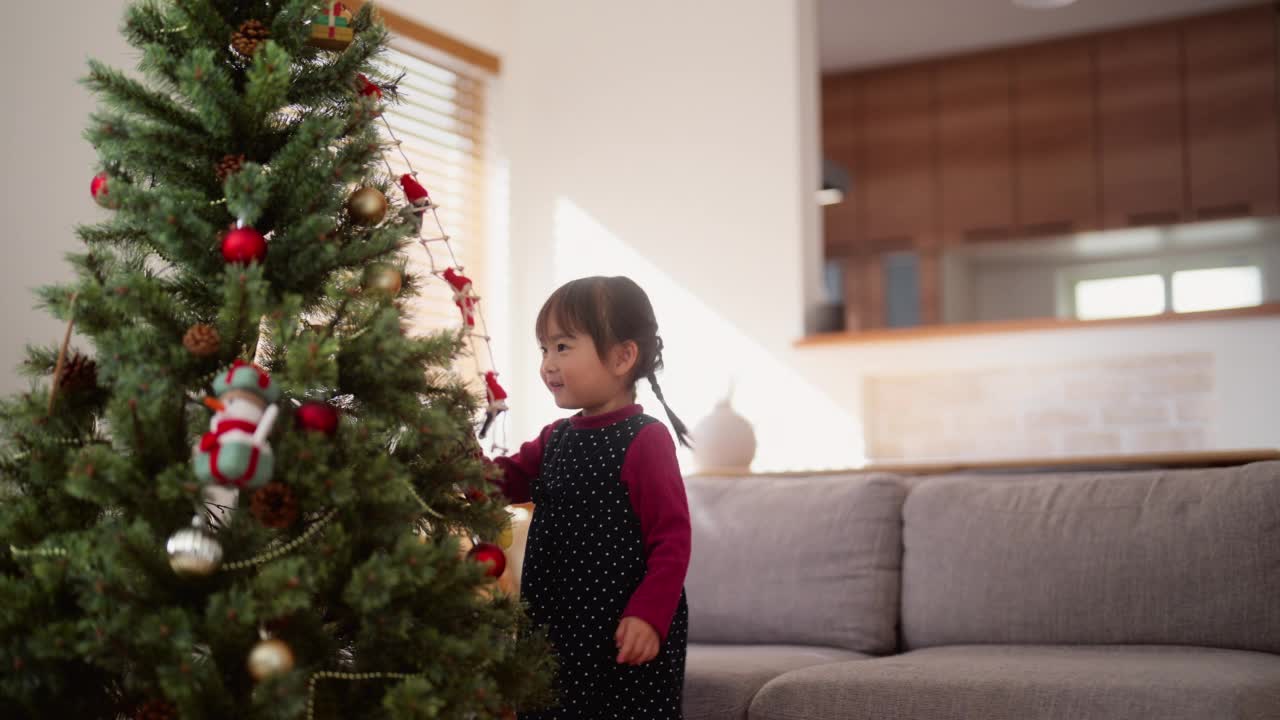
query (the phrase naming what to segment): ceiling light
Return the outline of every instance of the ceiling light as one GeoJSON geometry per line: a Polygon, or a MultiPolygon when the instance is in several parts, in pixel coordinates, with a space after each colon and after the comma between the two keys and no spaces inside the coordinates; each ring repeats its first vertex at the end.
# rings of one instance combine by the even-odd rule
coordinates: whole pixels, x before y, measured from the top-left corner
{"type": "Polygon", "coordinates": [[[843,201],[845,196],[843,191],[838,188],[825,188],[817,191],[817,199],[819,205],[825,206],[838,204],[843,201]]]}
{"type": "Polygon", "coordinates": [[[1055,9],[1065,7],[1069,5],[1074,4],[1077,0],[1012,0],[1013,5],[1029,9],[1055,9]]]}

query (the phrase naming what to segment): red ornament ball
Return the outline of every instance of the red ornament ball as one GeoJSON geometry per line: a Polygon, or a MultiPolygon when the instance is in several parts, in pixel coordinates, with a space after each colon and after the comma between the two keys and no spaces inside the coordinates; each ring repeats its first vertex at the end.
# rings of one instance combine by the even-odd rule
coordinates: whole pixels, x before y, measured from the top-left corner
{"type": "Polygon", "coordinates": [[[91,194],[96,203],[102,207],[110,209],[114,209],[118,207],[118,203],[114,198],[110,196],[108,188],[108,178],[106,173],[102,172],[94,176],[91,182],[91,194]]]}
{"type": "Polygon", "coordinates": [[[481,542],[473,547],[468,553],[468,557],[473,561],[487,564],[486,574],[490,577],[497,578],[501,576],[505,570],[506,566],[505,554],[500,546],[487,542],[481,542]]]}
{"type": "Polygon", "coordinates": [[[298,425],[304,430],[320,432],[328,436],[333,436],[337,431],[339,420],[339,414],[337,409],[327,403],[312,401],[301,404],[296,413],[298,425]]]}
{"type": "Polygon", "coordinates": [[[231,263],[247,264],[260,261],[266,256],[267,248],[265,237],[255,229],[246,226],[232,229],[223,237],[221,251],[226,262],[231,263]]]}

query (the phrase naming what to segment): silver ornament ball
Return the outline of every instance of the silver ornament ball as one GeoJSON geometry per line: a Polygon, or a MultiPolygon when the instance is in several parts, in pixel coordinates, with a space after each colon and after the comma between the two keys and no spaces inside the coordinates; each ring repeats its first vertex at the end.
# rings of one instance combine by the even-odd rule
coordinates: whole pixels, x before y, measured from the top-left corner
{"type": "Polygon", "coordinates": [[[217,571],[221,564],[223,556],[223,548],[214,535],[208,531],[202,517],[198,516],[192,521],[192,526],[175,532],[167,541],[166,549],[171,567],[178,575],[186,577],[206,577],[217,571]]]}

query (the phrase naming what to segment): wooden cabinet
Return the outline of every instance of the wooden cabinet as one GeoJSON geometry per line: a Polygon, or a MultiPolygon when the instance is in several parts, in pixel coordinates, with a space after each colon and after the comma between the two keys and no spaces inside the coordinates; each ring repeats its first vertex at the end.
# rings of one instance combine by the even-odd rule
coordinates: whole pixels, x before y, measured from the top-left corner
{"type": "Polygon", "coordinates": [[[844,258],[849,330],[882,328],[895,314],[884,293],[905,285],[884,275],[901,267],[888,253],[912,251],[921,323],[939,321],[943,280],[941,247],[1000,240],[1021,241],[1098,229],[1154,226],[1230,217],[1280,215],[1280,39],[1276,5],[1271,4],[1012,49],[823,78],[824,156],[849,170],[853,187],[843,203],[825,208],[827,256],[844,258]]]}
{"type": "Polygon", "coordinates": [[[1103,35],[1096,39],[1099,153],[1103,226],[1109,228],[1173,224],[1189,219],[1184,149],[1180,30],[1176,24],[1167,24],[1103,35]]]}
{"type": "Polygon", "coordinates": [[[858,252],[857,243],[858,235],[856,206],[850,193],[844,201],[836,204],[823,206],[824,253],[827,258],[834,258],[848,257],[858,252]]]}
{"type": "MultiPolygon", "coordinates": [[[[824,76],[822,84],[822,121],[824,158],[838,164],[850,172],[859,165],[858,155],[860,130],[858,80],[855,74],[824,76]]],[[[858,244],[857,204],[851,187],[843,202],[823,207],[825,253],[828,258],[847,257],[857,252],[858,244]]]]}
{"type": "Polygon", "coordinates": [[[935,242],[936,223],[935,160],[933,122],[933,71],[928,65],[867,73],[861,80],[861,141],[860,164],[853,169],[853,180],[861,225],[861,242],[865,248],[876,250],[898,250],[935,242]]]}
{"type": "Polygon", "coordinates": [[[884,270],[882,257],[874,254],[862,254],[846,258],[843,262],[843,274],[845,301],[845,331],[850,332],[878,329],[885,327],[885,289],[883,281],[884,270]]]}
{"type": "Polygon", "coordinates": [[[1008,239],[1014,236],[1014,198],[1012,110],[1012,56],[1007,53],[993,53],[943,62],[937,67],[937,119],[940,228],[944,244],[1008,239]]]}
{"type": "Polygon", "coordinates": [[[1096,161],[1094,71],[1092,42],[1072,40],[1034,46],[1016,51],[1014,65],[1014,117],[1016,200],[1019,230],[1025,236],[1061,234],[1093,229],[1098,225],[1098,193],[1096,161]]]}
{"type": "Polygon", "coordinates": [[[1277,213],[1277,154],[1276,73],[1277,61],[1275,8],[1269,4],[1220,15],[1194,19],[1182,24],[1186,69],[1187,160],[1191,209],[1196,220],[1248,215],[1267,215],[1277,213]]]}

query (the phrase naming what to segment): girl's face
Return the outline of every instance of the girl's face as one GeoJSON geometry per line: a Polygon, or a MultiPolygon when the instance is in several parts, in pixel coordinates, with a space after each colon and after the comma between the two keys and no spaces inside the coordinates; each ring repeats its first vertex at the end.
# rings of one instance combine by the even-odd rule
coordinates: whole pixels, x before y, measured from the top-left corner
{"type": "Polygon", "coordinates": [[[544,382],[553,395],[557,406],[566,409],[582,409],[585,415],[596,415],[624,407],[632,402],[632,397],[629,375],[636,361],[635,342],[621,343],[610,349],[603,361],[590,335],[570,334],[561,329],[552,318],[547,325],[547,337],[539,341],[542,355],[541,375],[544,382]]]}

